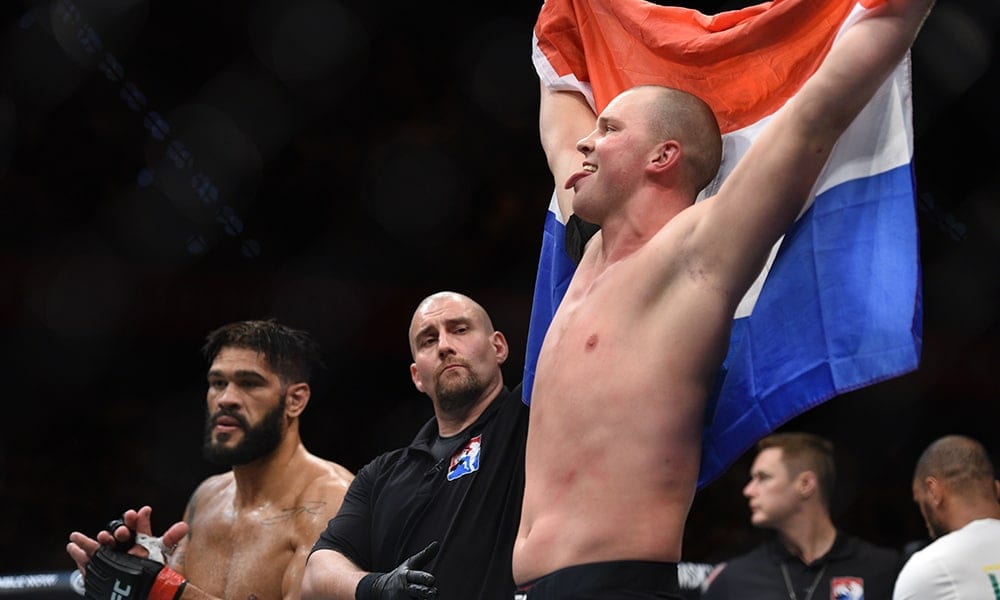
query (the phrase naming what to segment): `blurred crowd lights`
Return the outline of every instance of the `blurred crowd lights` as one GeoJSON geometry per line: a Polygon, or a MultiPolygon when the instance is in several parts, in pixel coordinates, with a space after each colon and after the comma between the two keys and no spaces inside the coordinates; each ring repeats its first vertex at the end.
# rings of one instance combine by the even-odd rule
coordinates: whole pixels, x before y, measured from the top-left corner
{"type": "MultiPolygon", "coordinates": [[[[196,157],[183,141],[174,135],[171,123],[161,114],[151,108],[147,96],[136,83],[127,79],[125,69],[120,60],[105,47],[101,37],[92,24],[86,20],[79,6],[71,0],[59,0],[51,6],[50,32],[70,55],[80,52],[96,61],[96,67],[110,83],[119,86],[119,96],[129,110],[142,116],[142,126],[148,133],[150,139],[161,144],[167,164],[186,177],[190,188],[204,206],[214,209],[214,219],[231,238],[245,235],[245,225],[237,212],[229,205],[221,202],[219,190],[210,175],[196,168],[196,157]],[[68,28],[71,36],[60,35],[59,28],[68,28]],[[76,47],[66,47],[75,41],[76,47]]],[[[204,252],[208,244],[200,234],[191,234],[185,249],[194,255],[204,252]]],[[[156,182],[156,172],[148,167],[140,170],[135,181],[141,187],[149,187],[156,182]]],[[[242,245],[242,254],[249,259],[260,255],[260,243],[251,238],[245,238],[242,245]]],[[[42,21],[29,12],[21,18],[20,27],[27,28],[42,21]]],[[[137,2],[121,2],[122,8],[137,2]]]]}

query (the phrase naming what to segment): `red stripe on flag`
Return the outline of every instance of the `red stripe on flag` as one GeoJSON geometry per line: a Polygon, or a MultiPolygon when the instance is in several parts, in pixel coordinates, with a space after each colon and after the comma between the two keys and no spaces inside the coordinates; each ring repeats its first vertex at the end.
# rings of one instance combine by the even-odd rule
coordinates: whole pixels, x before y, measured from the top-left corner
{"type": "MultiPolygon", "coordinates": [[[[699,95],[714,108],[724,134],[745,127],[774,112],[790,98],[821,63],[856,0],[776,0],[709,17],[692,9],[656,5],[644,0],[546,0],[534,27],[538,45],[559,77],[574,74],[578,80],[591,84],[598,113],[615,95],[634,85],[652,83],[683,89],[699,95]]],[[[864,6],[874,6],[885,0],[862,0],[864,6]]]]}

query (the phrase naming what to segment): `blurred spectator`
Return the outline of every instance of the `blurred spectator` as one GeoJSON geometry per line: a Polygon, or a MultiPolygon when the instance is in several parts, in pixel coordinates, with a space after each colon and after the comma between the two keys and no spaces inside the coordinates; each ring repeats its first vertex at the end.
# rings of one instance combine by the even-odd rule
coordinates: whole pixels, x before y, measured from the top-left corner
{"type": "Polygon", "coordinates": [[[751,467],[750,480],[742,492],[749,502],[752,525],[775,530],[776,538],[764,543],[748,553],[721,564],[708,578],[703,598],[707,600],[750,598],[757,600],[777,600],[848,599],[887,600],[891,598],[893,583],[901,565],[900,554],[894,550],[876,546],[837,529],[831,519],[830,508],[836,475],[832,443],[827,439],[807,433],[792,432],[774,434],[763,439],[757,445],[758,453],[751,467]]]}
{"type": "Polygon", "coordinates": [[[924,519],[932,543],[911,555],[897,578],[893,600],[947,599],[951,600],[1000,599],[1000,484],[984,445],[967,436],[949,435],[936,440],[923,453],[917,463],[912,483],[913,497],[924,519]]]}

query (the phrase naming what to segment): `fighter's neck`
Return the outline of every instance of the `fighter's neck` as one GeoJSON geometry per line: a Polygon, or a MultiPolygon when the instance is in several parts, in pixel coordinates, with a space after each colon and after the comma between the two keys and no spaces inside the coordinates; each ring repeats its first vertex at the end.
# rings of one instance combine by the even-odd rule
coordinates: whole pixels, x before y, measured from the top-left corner
{"type": "Polygon", "coordinates": [[[234,466],[232,470],[236,484],[235,494],[233,499],[235,507],[254,506],[273,501],[282,497],[294,486],[289,486],[290,481],[301,475],[309,456],[298,436],[287,436],[273,453],[247,464],[234,466]]]}
{"type": "Polygon", "coordinates": [[[661,194],[656,195],[646,194],[632,201],[621,210],[609,215],[601,224],[601,234],[599,252],[597,259],[598,264],[608,264],[619,261],[632,255],[643,247],[685,209],[692,205],[689,201],[676,196],[661,194]]]}

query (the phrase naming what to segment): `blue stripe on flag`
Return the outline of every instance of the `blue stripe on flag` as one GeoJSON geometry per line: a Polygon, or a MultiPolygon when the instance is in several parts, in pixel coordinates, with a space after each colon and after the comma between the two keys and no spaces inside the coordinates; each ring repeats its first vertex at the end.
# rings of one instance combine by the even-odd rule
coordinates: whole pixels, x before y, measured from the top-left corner
{"type": "Polygon", "coordinates": [[[575,270],[575,265],[565,252],[565,228],[551,208],[546,214],[543,232],[543,236],[528,332],[522,393],[525,403],[530,404],[531,393],[535,374],[535,368],[542,343],[549,324],[566,291],[575,270]]]}

